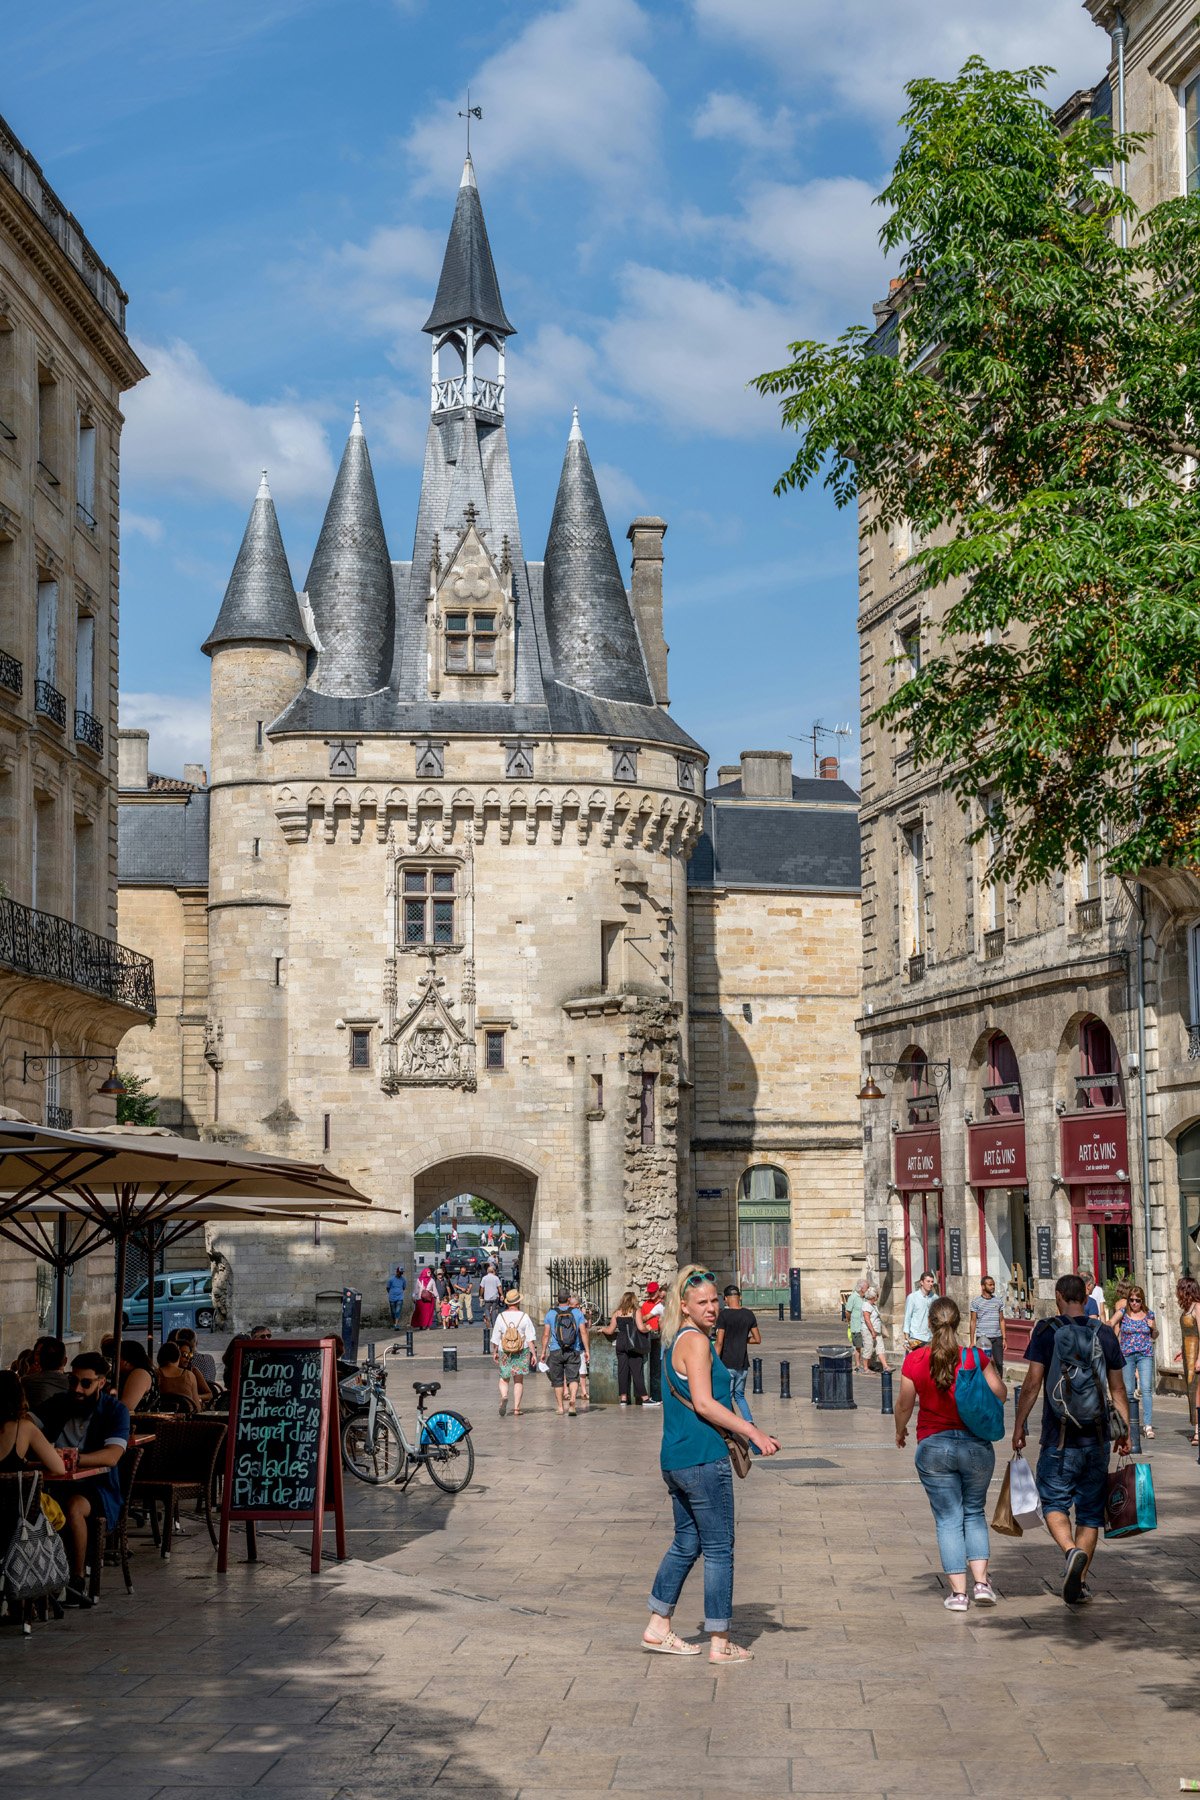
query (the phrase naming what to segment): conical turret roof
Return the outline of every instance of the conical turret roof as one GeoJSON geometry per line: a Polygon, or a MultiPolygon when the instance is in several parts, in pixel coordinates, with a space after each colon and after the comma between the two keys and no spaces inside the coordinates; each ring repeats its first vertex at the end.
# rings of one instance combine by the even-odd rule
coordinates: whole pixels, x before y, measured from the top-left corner
{"type": "Polygon", "coordinates": [[[252,640],[311,646],[303,622],[265,470],[215,625],[202,648],[207,654],[223,643],[252,640]]]}
{"type": "Polygon", "coordinates": [[[395,612],[393,574],[367,445],[357,404],[353,423],[305,584],[319,643],[318,659],[310,684],[318,691],[335,697],[371,694],[386,684],[390,670],[395,612]]]}
{"type": "Polygon", "coordinates": [[[547,542],[543,577],[546,623],[556,680],[591,694],[641,704],[653,704],[653,696],[636,628],[576,411],[567,446],[547,542]]]}
{"type": "Polygon", "coordinates": [[[499,336],[513,335],[516,328],[510,323],[504,309],[471,158],[467,154],[438,287],[431,314],[422,330],[433,334],[456,325],[472,324],[485,327],[499,336]]]}

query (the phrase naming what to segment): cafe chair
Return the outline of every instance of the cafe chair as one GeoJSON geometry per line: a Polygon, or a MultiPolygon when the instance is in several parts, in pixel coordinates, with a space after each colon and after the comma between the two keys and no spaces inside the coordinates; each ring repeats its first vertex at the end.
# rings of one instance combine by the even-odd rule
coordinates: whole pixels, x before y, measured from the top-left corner
{"type": "Polygon", "coordinates": [[[213,1513],[214,1475],[223,1448],[227,1427],[225,1421],[205,1420],[203,1413],[186,1417],[166,1414],[140,1417],[156,1437],[148,1449],[133,1490],[135,1499],[146,1503],[150,1514],[152,1534],[164,1561],[170,1558],[178,1502],[191,1497],[201,1501],[211,1542],[216,1549],[218,1540],[213,1513]],[[163,1504],[163,1520],[159,1528],[158,1503],[163,1504]]]}
{"type": "Polygon", "coordinates": [[[102,1509],[94,1504],[88,1522],[88,1592],[93,1601],[99,1598],[102,1570],[106,1560],[120,1566],[127,1594],[132,1594],[133,1585],[129,1554],[128,1528],[131,1496],[145,1446],[133,1445],[126,1449],[117,1467],[122,1499],[121,1508],[116,1525],[109,1532],[102,1509]]]}

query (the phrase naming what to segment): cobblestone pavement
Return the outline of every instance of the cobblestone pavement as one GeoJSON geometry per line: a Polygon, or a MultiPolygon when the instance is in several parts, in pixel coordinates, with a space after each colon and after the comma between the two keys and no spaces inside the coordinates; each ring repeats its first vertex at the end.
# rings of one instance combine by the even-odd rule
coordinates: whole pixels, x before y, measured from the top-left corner
{"type": "MultiPolygon", "coordinates": [[[[1197,1483],[1182,1401],[1160,1400],[1153,1459],[1162,1525],[1152,1537],[1100,1547],[1094,1605],[1068,1611],[1052,1585],[1059,1561],[1045,1535],[993,1543],[999,1608],[962,1617],[944,1612],[931,1517],[908,1452],[896,1452],[874,1379],[858,1385],[859,1411],[817,1413],[807,1398],[777,1399],[779,1357],[791,1356],[795,1394],[807,1396],[813,1346],[839,1328],[766,1327],[766,1395],[755,1405],[786,1448],[739,1486],[735,1636],[754,1647],[754,1664],[725,1671],[639,1652],[647,1590],[669,1535],[669,1511],[655,1465],[660,1415],[603,1407],[573,1420],[547,1412],[544,1382],[527,1417],[500,1420],[477,1331],[459,1333],[461,1371],[442,1390],[477,1421],[476,1481],[456,1500],[437,1495],[423,1475],[406,1495],[349,1484],[349,1562],[311,1578],[303,1536],[262,1529],[258,1566],[237,1563],[218,1579],[202,1522],[193,1520],[168,1565],[139,1536],[132,1598],[108,1570],[101,1608],[37,1630],[29,1643],[0,1635],[0,1725],[6,1800],[76,1788],[90,1800],[270,1800],[392,1800],[447,1788],[471,1800],[669,1793],[677,1800],[731,1795],[1002,1796],[1166,1795],[1200,1771],[1200,1727],[1193,1648],[1200,1607],[1197,1483]]],[[[406,1410],[412,1378],[433,1373],[429,1356],[395,1363],[389,1386],[406,1410]]],[[[682,1631],[698,1628],[702,1598],[694,1576],[678,1617],[682,1631]]]]}

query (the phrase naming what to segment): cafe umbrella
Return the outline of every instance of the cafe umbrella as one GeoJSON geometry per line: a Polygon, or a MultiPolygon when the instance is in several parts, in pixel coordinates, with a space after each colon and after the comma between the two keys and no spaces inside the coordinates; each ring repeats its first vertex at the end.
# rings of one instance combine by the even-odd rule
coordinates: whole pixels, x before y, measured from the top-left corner
{"type": "Polygon", "coordinates": [[[87,1131],[57,1131],[16,1120],[0,1119],[0,1235],[55,1266],[60,1296],[68,1265],[111,1240],[116,1250],[114,1325],[115,1354],[119,1356],[129,1240],[144,1237],[153,1261],[159,1250],[204,1223],[288,1221],[370,1210],[372,1202],[349,1183],[321,1165],[181,1138],[156,1127],[100,1127],[87,1131]]]}

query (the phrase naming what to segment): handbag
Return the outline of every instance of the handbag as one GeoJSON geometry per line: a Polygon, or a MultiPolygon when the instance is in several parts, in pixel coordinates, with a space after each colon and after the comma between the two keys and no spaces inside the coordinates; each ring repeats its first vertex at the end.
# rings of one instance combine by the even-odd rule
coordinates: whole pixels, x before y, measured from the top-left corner
{"type": "Polygon", "coordinates": [[[1011,1463],[1006,1465],[998,1498],[991,1521],[992,1529],[1003,1535],[1018,1537],[1023,1536],[1023,1528],[1014,1517],[1011,1502],[1011,1463]]]}
{"type": "Polygon", "coordinates": [[[961,1352],[959,1369],[954,1383],[954,1400],[961,1421],[966,1430],[980,1440],[997,1442],[1005,1435],[1004,1405],[988,1384],[978,1352],[972,1347],[961,1352]]]}
{"type": "Polygon", "coordinates": [[[1138,1535],[1154,1530],[1158,1524],[1151,1465],[1121,1456],[1106,1478],[1105,1515],[1105,1538],[1138,1535]]]}
{"type": "MultiPolygon", "coordinates": [[[[733,1473],[740,1479],[745,1479],[751,1468],[751,1453],[749,1444],[738,1435],[717,1426],[712,1428],[718,1431],[724,1441],[733,1473]]],[[[695,1414],[695,1409],[691,1401],[679,1391],[670,1375],[670,1360],[669,1355],[663,1359],[663,1369],[667,1376],[668,1385],[676,1399],[695,1414]]]]}
{"type": "Polygon", "coordinates": [[[0,1584],[7,1600],[18,1603],[42,1598],[66,1588],[69,1580],[69,1569],[64,1545],[39,1507],[32,1519],[26,1518],[22,1476],[18,1473],[18,1522],[0,1568],[0,1584]]]}

